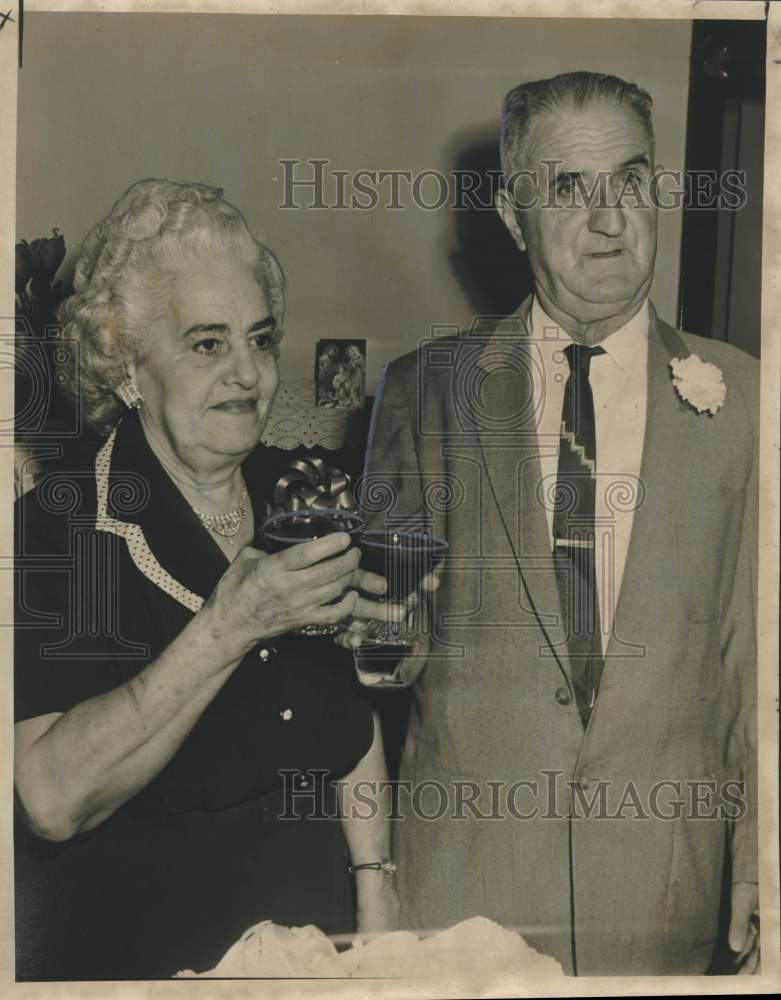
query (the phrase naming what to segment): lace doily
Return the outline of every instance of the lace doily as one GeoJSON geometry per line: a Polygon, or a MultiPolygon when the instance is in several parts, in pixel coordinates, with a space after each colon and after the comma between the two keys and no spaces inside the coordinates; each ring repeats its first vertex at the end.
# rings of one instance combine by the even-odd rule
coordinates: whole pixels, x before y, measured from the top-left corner
{"type": "Polygon", "coordinates": [[[342,408],[318,407],[315,402],[315,380],[304,378],[281,382],[268,422],[261,440],[266,445],[291,450],[303,445],[308,448],[319,446],[332,450],[347,447],[359,447],[362,443],[361,436],[365,411],[342,408]]]}

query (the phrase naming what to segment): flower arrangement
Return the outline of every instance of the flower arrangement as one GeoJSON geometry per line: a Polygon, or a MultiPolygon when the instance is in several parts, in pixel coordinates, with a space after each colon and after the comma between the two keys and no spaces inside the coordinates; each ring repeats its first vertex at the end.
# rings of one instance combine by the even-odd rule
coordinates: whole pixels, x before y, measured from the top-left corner
{"type": "Polygon", "coordinates": [[[64,238],[55,227],[52,237],[36,239],[32,243],[22,240],[16,244],[16,264],[15,285],[17,313],[26,318],[37,333],[43,324],[53,321],[56,308],[62,300],[68,294],[61,281],[54,282],[54,278],[65,256],[66,251],[64,238]]]}
{"type": "Polygon", "coordinates": [[[680,398],[699,413],[706,412],[713,416],[724,403],[727,389],[723,381],[721,370],[715,365],[704,361],[698,356],[693,354],[685,358],[674,358],[670,363],[674,386],[680,398]]]}
{"type": "Polygon", "coordinates": [[[42,471],[42,460],[35,456],[36,445],[42,440],[51,441],[73,426],[75,418],[72,408],[57,390],[58,376],[56,359],[62,345],[58,335],[57,307],[72,292],[69,283],[54,279],[65,257],[65,239],[55,227],[51,236],[31,241],[21,240],[15,247],[15,298],[16,314],[15,337],[15,479],[17,496],[36,483],[42,471]]]}

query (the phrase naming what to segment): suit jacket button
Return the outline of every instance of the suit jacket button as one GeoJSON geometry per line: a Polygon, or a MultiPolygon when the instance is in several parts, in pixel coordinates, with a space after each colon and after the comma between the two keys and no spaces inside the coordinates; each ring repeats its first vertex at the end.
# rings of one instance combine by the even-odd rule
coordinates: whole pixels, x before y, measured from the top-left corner
{"type": "Polygon", "coordinates": [[[287,722],[293,719],[293,712],[289,707],[279,713],[280,718],[283,722],[287,722]]]}
{"type": "Polygon", "coordinates": [[[567,705],[571,703],[572,697],[567,687],[562,686],[555,691],[555,700],[561,705],[567,705]]]}

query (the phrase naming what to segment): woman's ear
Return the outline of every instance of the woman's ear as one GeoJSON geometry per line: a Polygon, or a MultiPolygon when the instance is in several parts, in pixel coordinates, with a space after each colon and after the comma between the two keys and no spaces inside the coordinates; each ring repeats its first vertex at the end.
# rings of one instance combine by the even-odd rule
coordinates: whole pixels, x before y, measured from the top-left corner
{"type": "Polygon", "coordinates": [[[495,205],[497,211],[519,250],[526,252],[526,244],[523,234],[513,196],[506,188],[501,188],[496,192],[495,205]]]}

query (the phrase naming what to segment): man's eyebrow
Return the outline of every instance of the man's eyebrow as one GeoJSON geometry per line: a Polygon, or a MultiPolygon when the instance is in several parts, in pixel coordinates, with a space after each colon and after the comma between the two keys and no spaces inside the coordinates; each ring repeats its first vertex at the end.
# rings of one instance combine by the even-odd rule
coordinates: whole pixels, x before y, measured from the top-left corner
{"type": "Polygon", "coordinates": [[[558,186],[566,180],[573,180],[583,176],[583,171],[562,171],[557,173],[551,178],[550,187],[558,186]]]}
{"type": "MultiPolygon", "coordinates": [[[[619,173],[634,166],[644,166],[650,169],[650,162],[648,156],[642,152],[627,159],[612,171],[612,173],[619,173]]],[[[567,180],[575,180],[584,176],[584,171],[561,171],[552,176],[550,183],[550,187],[558,186],[563,182],[567,180]]]]}
{"type": "Polygon", "coordinates": [[[650,167],[650,162],[648,156],[643,153],[631,157],[618,166],[615,172],[620,172],[634,166],[641,166],[650,167]]]}

